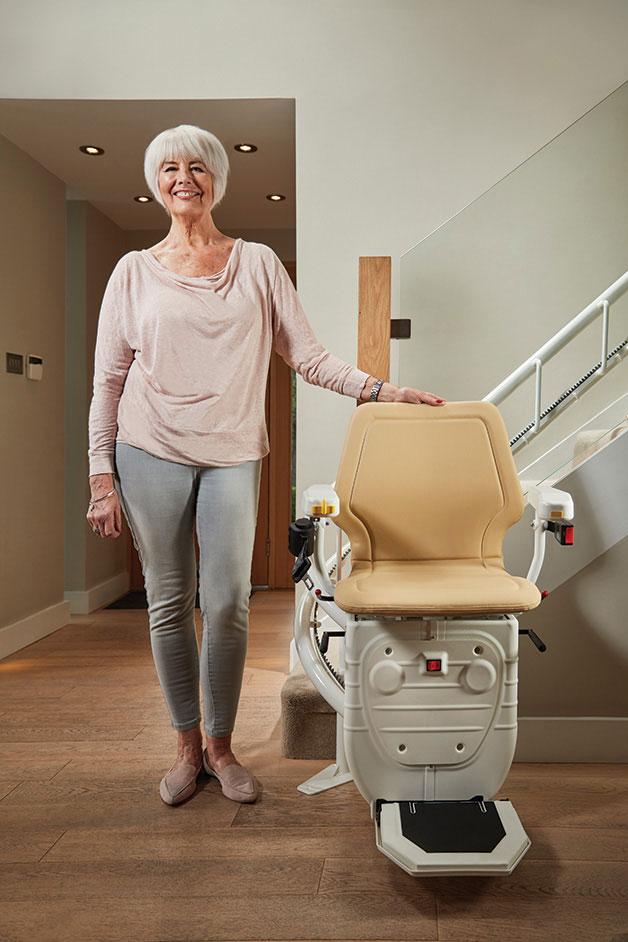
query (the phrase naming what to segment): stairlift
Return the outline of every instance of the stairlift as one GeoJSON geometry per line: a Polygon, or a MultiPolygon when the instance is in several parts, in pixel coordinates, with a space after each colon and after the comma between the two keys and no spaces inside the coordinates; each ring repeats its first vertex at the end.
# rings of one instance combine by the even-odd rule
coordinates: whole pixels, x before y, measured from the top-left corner
{"type": "MultiPolygon", "coordinates": [[[[337,762],[298,787],[307,795],[353,780],[370,807],[378,849],[411,875],[511,873],[531,844],[509,799],[492,800],[503,784],[513,760],[517,730],[518,613],[536,608],[542,597],[534,584],[542,562],[545,533],[549,528],[561,543],[573,542],[572,497],[554,488],[537,487],[529,497],[535,508],[533,561],[527,579],[510,575],[503,567],[502,543],[505,532],[522,516],[525,503],[499,409],[487,402],[455,402],[439,407],[401,403],[361,405],[351,417],[335,485],[309,487],[302,498],[305,516],[290,525],[290,549],[296,557],[293,578],[307,587],[296,612],[294,646],[308,676],[337,714],[337,762]],[[332,520],[339,526],[336,559],[325,560],[324,535],[332,520]],[[339,650],[335,668],[327,656],[328,646],[337,640],[339,650]],[[351,572],[342,576],[350,549],[351,572]]],[[[543,651],[542,641],[529,629],[530,639],[543,651]]]]}

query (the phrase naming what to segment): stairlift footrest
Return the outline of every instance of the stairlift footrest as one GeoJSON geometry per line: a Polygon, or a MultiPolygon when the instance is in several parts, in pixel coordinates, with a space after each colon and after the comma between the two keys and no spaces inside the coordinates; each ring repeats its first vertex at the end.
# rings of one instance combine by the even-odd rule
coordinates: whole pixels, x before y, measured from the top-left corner
{"type": "Polygon", "coordinates": [[[512,872],[531,844],[510,801],[504,799],[496,801],[378,801],[376,807],[376,842],[378,849],[411,875],[423,875],[483,873],[508,874],[512,872]]]}

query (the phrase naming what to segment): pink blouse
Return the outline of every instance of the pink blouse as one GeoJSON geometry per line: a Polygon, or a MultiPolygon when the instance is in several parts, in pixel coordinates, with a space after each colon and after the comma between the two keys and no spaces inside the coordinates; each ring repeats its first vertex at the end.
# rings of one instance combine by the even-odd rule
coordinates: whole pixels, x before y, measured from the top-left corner
{"type": "Polygon", "coordinates": [[[289,276],[275,252],[266,245],[237,239],[225,269],[211,276],[193,277],[179,275],[163,267],[148,250],[133,251],[120,258],[107,284],[101,308],[95,354],[94,387],[89,416],[89,475],[114,472],[115,440],[141,448],[154,456],[183,464],[228,466],[265,456],[270,451],[265,420],[265,393],[272,347],[309,383],[358,399],[369,375],[338,359],[317,342],[289,276]]]}

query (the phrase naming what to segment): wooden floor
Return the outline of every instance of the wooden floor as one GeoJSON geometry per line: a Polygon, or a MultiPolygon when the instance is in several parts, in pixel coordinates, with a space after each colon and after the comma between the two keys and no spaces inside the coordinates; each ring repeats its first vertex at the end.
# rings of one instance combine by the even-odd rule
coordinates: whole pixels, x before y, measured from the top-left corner
{"type": "Polygon", "coordinates": [[[260,779],[263,791],[255,805],[239,805],[222,796],[218,781],[201,776],[197,793],[180,807],[167,807],[160,799],[157,784],[174,759],[176,741],[154,673],[145,611],[102,610],[86,617],[73,617],[68,626],[0,662],[0,939],[54,942],[99,940],[168,942],[188,940],[516,940],[628,942],[628,831],[627,766],[514,765],[502,794],[511,798],[534,845],[511,877],[415,879],[377,852],[368,807],[352,783],[309,798],[295,787],[329,762],[286,760],[279,755],[280,690],[287,673],[293,592],[260,592],[253,596],[249,650],[234,742],[234,752],[260,779]]]}

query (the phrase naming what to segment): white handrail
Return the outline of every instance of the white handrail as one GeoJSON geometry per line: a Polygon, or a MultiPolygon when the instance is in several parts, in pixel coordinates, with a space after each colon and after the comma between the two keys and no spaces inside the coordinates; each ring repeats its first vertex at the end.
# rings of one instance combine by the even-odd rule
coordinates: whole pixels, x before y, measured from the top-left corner
{"type": "Polygon", "coordinates": [[[611,304],[620,298],[628,289],[628,271],[576,316],[487,395],[482,399],[497,404],[503,401],[511,392],[525,381],[532,373],[536,373],[535,396],[535,426],[534,431],[538,431],[540,419],[540,399],[541,371],[543,366],[574,337],[602,314],[603,320],[603,336],[602,341],[603,359],[598,373],[603,373],[606,368],[608,341],[609,308],[611,304]]]}

